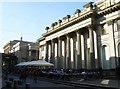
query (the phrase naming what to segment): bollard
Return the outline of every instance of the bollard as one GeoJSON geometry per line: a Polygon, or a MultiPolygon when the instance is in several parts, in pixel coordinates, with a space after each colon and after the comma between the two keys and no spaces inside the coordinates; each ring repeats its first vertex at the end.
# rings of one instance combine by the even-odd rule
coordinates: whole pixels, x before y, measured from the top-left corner
{"type": "Polygon", "coordinates": [[[13,87],[13,89],[18,89],[18,81],[16,80],[14,80],[13,87]]]}
{"type": "Polygon", "coordinates": [[[25,89],[30,89],[30,83],[26,83],[25,89]]]}

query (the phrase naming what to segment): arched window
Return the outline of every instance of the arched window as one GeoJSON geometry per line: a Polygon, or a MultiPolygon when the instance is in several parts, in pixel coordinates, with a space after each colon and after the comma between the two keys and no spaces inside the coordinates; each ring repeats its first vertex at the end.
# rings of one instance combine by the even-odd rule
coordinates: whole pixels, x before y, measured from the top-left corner
{"type": "Polygon", "coordinates": [[[102,69],[110,69],[110,65],[109,56],[109,50],[107,45],[103,45],[102,48],[102,69]]]}

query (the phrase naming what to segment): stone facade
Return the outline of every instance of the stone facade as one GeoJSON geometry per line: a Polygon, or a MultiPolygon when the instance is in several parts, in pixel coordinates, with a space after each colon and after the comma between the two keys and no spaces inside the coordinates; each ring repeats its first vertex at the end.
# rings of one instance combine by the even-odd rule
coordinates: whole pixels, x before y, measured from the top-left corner
{"type": "Polygon", "coordinates": [[[39,48],[38,43],[30,43],[32,44],[28,44],[29,54],[29,60],[38,60],[39,58],[39,48]]]}
{"type": "Polygon", "coordinates": [[[4,53],[8,53],[7,54],[11,53],[15,54],[18,58],[18,63],[23,61],[38,60],[38,58],[39,54],[38,56],[39,51],[38,48],[39,50],[38,46],[39,48],[38,43],[31,42],[19,40],[15,41],[16,42],[12,41],[11,40],[9,44],[8,42],[7,46],[6,44],[3,49],[4,49],[4,53]],[[13,45],[13,42],[15,43],[13,45]]]}
{"type": "Polygon", "coordinates": [[[9,53],[10,53],[11,48],[12,50],[13,45],[14,45],[18,42],[20,42],[20,40],[15,40],[11,41],[5,44],[3,48],[4,49],[4,53],[8,54],[9,53]]]}
{"type": "Polygon", "coordinates": [[[42,34],[42,37],[38,39],[39,45],[39,59],[44,59],[49,62],[53,63],[56,66],[54,67],[60,69],[58,68],[69,69],[67,68],[76,69],[82,69],[80,68],[89,69],[94,69],[98,68],[107,69],[115,69],[117,65],[119,65],[118,59],[120,56],[120,2],[115,0],[100,0],[102,1],[94,2],[96,3],[91,2],[85,5],[84,4],[84,9],[85,10],[81,11],[77,9],[74,15],[72,16],[68,15],[61,20],[59,20],[51,25],[51,27],[46,27],[46,32],[42,34]]]}

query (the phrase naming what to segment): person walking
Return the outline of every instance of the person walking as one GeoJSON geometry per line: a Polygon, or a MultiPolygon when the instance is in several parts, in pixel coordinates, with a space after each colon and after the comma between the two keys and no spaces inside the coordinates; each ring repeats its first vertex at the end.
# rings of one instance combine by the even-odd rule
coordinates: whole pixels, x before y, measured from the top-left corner
{"type": "Polygon", "coordinates": [[[37,70],[35,70],[34,73],[33,78],[34,76],[34,82],[37,83],[37,70]]]}

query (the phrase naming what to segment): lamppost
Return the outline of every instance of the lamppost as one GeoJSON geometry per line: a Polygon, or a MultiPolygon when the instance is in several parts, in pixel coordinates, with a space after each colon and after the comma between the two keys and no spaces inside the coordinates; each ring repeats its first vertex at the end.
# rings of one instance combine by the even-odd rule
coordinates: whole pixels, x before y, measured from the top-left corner
{"type": "MultiPolygon", "coordinates": [[[[118,65],[120,68],[120,51],[119,49],[118,58],[118,65]]],[[[120,20],[117,21],[118,29],[120,29],[120,20]]],[[[120,45],[118,48],[120,49],[120,45]]]]}
{"type": "MultiPolygon", "coordinates": [[[[11,69],[11,61],[9,56],[8,56],[6,57],[5,58],[5,68],[7,68],[9,73],[11,69]]],[[[7,69],[5,69],[5,70],[6,70],[7,69]]]]}
{"type": "Polygon", "coordinates": [[[113,35],[113,43],[115,56],[115,63],[116,69],[118,65],[117,64],[117,59],[116,50],[115,37],[115,33],[114,26],[115,28],[114,24],[115,20],[113,20],[112,23],[113,35]]]}
{"type": "MultiPolygon", "coordinates": [[[[115,20],[113,20],[112,23],[113,35],[114,47],[115,59],[115,63],[116,67],[115,71],[116,69],[116,74],[118,86],[119,89],[119,85],[120,73],[120,65],[118,65],[118,63],[116,62],[118,62],[117,58],[116,51],[115,38],[115,31],[114,26],[115,28],[114,24],[115,20]]],[[[120,24],[120,23],[119,22],[119,24],[120,24]]]]}

